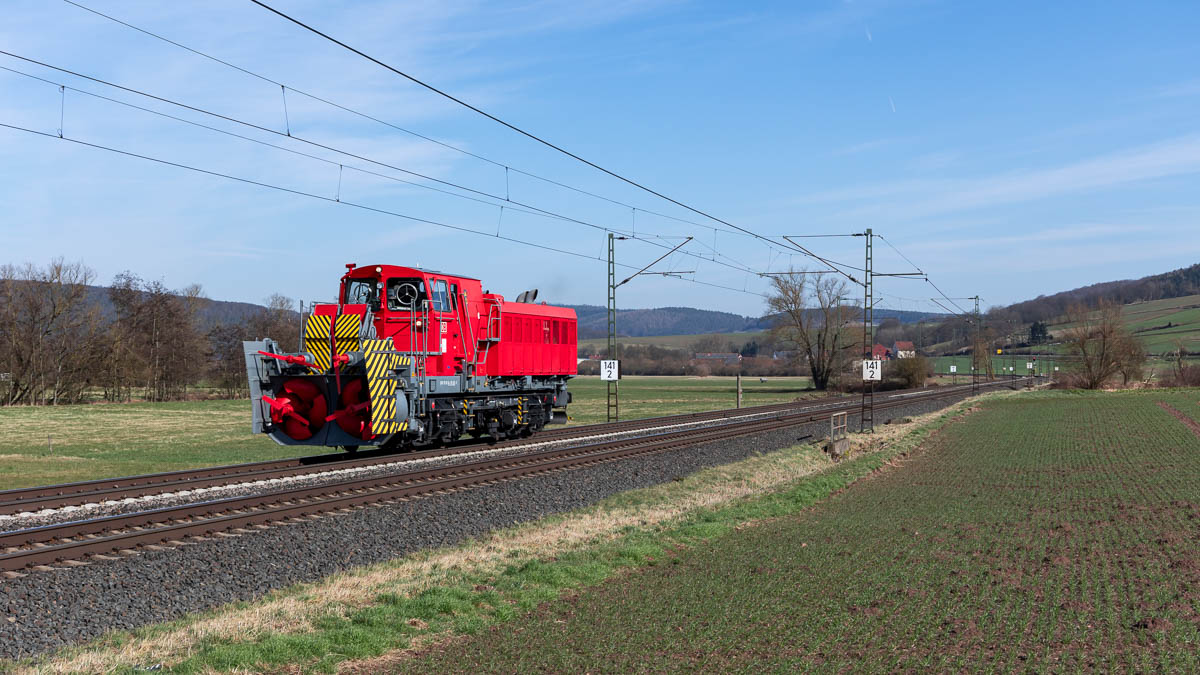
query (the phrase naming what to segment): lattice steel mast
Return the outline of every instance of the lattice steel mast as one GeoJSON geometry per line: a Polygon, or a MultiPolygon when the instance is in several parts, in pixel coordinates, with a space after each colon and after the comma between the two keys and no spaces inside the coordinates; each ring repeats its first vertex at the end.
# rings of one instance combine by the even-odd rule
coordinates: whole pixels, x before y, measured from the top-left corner
{"type": "MultiPolygon", "coordinates": [[[[865,234],[866,243],[865,248],[864,285],[864,301],[863,312],[864,318],[863,341],[864,349],[863,360],[872,359],[874,355],[872,330],[873,324],[873,236],[871,228],[867,228],[865,234]]],[[[863,384],[861,409],[860,414],[860,432],[873,432],[873,404],[874,384],[873,380],[865,380],[863,384]]]]}

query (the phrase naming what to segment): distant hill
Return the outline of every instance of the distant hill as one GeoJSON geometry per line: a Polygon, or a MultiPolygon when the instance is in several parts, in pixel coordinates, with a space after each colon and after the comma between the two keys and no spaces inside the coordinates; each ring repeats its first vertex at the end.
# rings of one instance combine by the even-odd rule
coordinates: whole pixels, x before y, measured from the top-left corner
{"type": "Polygon", "coordinates": [[[1113,301],[1122,305],[1131,303],[1183,297],[1200,293],[1200,262],[1191,266],[1164,273],[1131,280],[1122,280],[1099,283],[1032,299],[1010,305],[1006,309],[1016,313],[1022,323],[1053,320],[1064,315],[1069,307],[1076,304],[1094,306],[1103,300],[1113,301]]]}
{"type": "MultiPolygon", "coordinates": [[[[617,332],[623,336],[636,337],[746,332],[764,330],[770,327],[771,318],[742,316],[732,313],[683,307],[662,307],[664,308],[617,310],[617,332]]],[[[587,339],[607,336],[607,308],[590,305],[567,305],[576,310],[579,321],[579,339],[587,339]]],[[[885,309],[876,309],[874,315],[877,321],[894,317],[906,324],[926,319],[939,319],[943,316],[938,314],[885,309]]]]}

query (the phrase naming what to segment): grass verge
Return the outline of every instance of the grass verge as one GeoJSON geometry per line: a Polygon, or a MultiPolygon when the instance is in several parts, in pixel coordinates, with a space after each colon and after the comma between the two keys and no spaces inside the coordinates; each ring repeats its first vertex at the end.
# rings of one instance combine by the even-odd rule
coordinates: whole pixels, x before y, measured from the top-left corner
{"type": "Polygon", "coordinates": [[[340,667],[370,672],[406,658],[410,650],[511,620],[566,592],[602,582],[631,568],[656,565],[685,548],[719,536],[751,521],[795,513],[843,488],[915,447],[947,421],[963,414],[965,403],[914,420],[914,424],[884,427],[873,437],[854,437],[856,456],[834,465],[813,445],[799,446],[699,472],[674,483],[619,494],[591,507],[503,530],[459,546],[422,553],[273,593],[258,602],[240,604],[131,633],[122,633],[34,662],[7,665],[31,672],[93,672],[163,665],[172,672],[293,669],[327,673],[340,667]]]}

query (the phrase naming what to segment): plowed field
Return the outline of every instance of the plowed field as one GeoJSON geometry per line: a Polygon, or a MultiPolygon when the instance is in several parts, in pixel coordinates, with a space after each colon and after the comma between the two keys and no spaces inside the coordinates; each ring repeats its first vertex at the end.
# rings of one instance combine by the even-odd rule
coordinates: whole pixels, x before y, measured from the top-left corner
{"type": "Polygon", "coordinates": [[[437,648],[404,665],[406,670],[463,670],[584,672],[701,669],[708,671],[897,670],[1200,671],[1200,437],[1184,419],[1200,420],[1200,392],[1112,394],[1049,393],[985,401],[978,409],[932,436],[919,451],[797,516],[752,523],[623,578],[544,605],[531,616],[437,648]]]}

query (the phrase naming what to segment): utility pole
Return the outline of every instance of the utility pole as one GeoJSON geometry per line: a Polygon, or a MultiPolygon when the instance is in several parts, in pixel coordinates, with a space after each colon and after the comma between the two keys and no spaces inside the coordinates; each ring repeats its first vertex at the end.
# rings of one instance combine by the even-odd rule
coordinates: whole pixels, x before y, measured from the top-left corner
{"type": "Polygon", "coordinates": [[[980,309],[980,297],[977,295],[972,298],[974,301],[974,336],[972,350],[972,394],[978,393],[978,373],[981,359],[979,353],[982,341],[982,333],[980,309]]]}
{"type": "MultiPolygon", "coordinates": [[[[616,328],[616,291],[614,233],[609,232],[608,239],[607,325],[608,331],[607,358],[619,361],[616,328]]],[[[606,417],[608,422],[616,422],[619,418],[619,383],[615,380],[608,380],[607,385],[607,398],[606,417]]]]}
{"type": "MultiPolygon", "coordinates": [[[[608,344],[608,358],[618,361],[617,371],[619,376],[619,347],[617,340],[616,321],[616,289],[638,276],[650,274],[666,276],[675,276],[694,272],[694,270],[671,272],[648,272],[649,268],[661,261],[684,246],[692,240],[691,236],[686,237],[684,241],[633,274],[617,283],[615,272],[615,240],[625,240],[629,237],[616,236],[611,231],[608,235],[608,300],[607,304],[608,344]]],[[[608,380],[607,385],[607,422],[619,422],[619,391],[618,380],[608,380]]]]}
{"type": "MultiPolygon", "coordinates": [[[[863,336],[864,352],[863,356],[864,360],[873,358],[873,337],[872,333],[873,323],[873,234],[871,228],[867,228],[865,234],[864,296],[864,329],[863,336]]],[[[860,432],[873,433],[873,404],[874,380],[863,381],[862,399],[860,414],[860,432]]]]}

